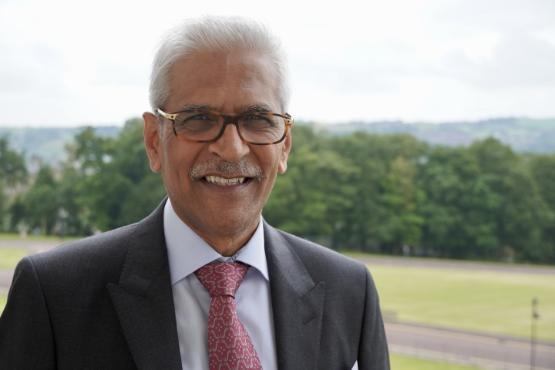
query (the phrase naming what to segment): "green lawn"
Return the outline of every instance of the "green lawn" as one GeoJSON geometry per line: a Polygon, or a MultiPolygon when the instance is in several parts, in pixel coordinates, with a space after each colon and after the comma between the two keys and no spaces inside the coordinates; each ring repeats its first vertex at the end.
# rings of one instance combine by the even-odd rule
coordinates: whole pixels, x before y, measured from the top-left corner
{"type": "Polygon", "coordinates": [[[393,354],[391,357],[391,366],[392,370],[480,370],[480,368],[472,366],[455,365],[444,362],[433,361],[420,359],[412,357],[401,355],[397,355],[393,354]]]}
{"type": "Polygon", "coordinates": [[[7,299],[6,295],[0,294],[0,314],[2,313],[6,303],[7,299]]]}
{"type": "Polygon", "coordinates": [[[526,337],[530,336],[531,299],[536,296],[539,300],[538,338],[555,340],[555,275],[452,269],[375,265],[370,267],[380,294],[382,309],[388,312],[394,312],[398,320],[495,333],[526,337]]]}
{"type": "Polygon", "coordinates": [[[20,260],[28,254],[28,250],[24,248],[0,248],[0,269],[14,269],[17,263],[20,260]]]}

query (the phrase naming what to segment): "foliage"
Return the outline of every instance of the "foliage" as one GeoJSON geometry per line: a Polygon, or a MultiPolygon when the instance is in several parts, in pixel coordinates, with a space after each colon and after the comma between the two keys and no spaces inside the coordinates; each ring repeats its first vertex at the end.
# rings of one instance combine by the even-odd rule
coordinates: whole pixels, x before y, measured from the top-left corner
{"type": "Polygon", "coordinates": [[[548,156],[518,155],[496,139],[488,138],[477,142],[466,148],[431,147],[407,135],[388,135],[382,136],[359,132],[343,136],[335,136],[314,132],[307,134],[310,128],[301,126],[301,141],[295,139],[295,150],[292,154],[288,174],[278,179],[276,188],[265,210],[265,217],[272,223],[286,230],[324,242],[332,248],[347,248],[391,254],[410,254],[460,258],[503,260],[519,260],[549,263],[555,263],[554,212],[554,199],[549,190],[555,188],[555,166],[548,156]]]}
{"type": "Polygon", "coordinates": [[[108,230],[140,219],[161,201],[164,191],[159,176],[150,172],[144,152],[142,137],[142,122],[137,119],[128,120],[116,138],[97,135],[91,126],[84,129],[76,135],[73,142],[66,146],[67,160],[63,163],[56,179],[50,167],[43,165],[30,189],[12,204],[13,219],[28,226],[33,231],[39,231],[44,234],[77,235],[90,234],[98,230],[108,230]]]}
{"type": "Polygon", "coordinates": [[[25,164],[24,157],[19,153],[13,150],[9,147],[9,143],[7,137],[0,137],[0,181],[6,185],[13,186],[25,182],[27,178],[27,170],[25,164]]]}
{"type": "Polygon", "coordinates": [[[76,202],[70,205],[80,217],[79,228],[84,231],[99,230],[108,230],[130,222],[134,222],[145,216],[163,197],[163,188],[158,176],[149,171],[143,146],[141,120],[134,119],[126,122],[122,130],[116,138],[99,137],[90,129],[86,129],[77,136],[73,145],[68,147],[70,155],[69,159],[65,165],[64,178],[69,184],[66,188],[66,192],[75,192],[73,198],[76,202]]]}
{"type": "MultiPolygon", "coordinates": [[[[285,230],[316,241],[335,249],[346,248],[382,253],[460,258],[555,263],[555,171],[555,155],[518,154],[495,138],[485,138],[467,147],[431,146],[407,134],[379,135],[359,131],[340,136],[317,130],[306,124],[298,124],[293,131],[294,143],[287,174],[279,177],[264,212],[264,217],[272,224],[285,230]]],[[[58,168],[42,165],[34,181],[26,191],[13,197],[8,207],[13,231],[21,224],[46,234],[81,235],[114,228],[140,219],[154,208],[164,196],[164,188],[158,176],[149,170],[143,146],[141,121],[136,118],[128,121],[116,137],[101,135],[91,128],[82,129],[67,147],[67,160],[58,168]]]]}
{"type": "Polygon", "coordinates": [[[306,126],[300,126],[295,133],[295,150],[292,154],[288,174],[280,178],[265,210],[265,216],[269,222],[288,231],[322,242],[333,248],[346,248],[390,254],[406,254],[460,258],[503,260],[517,260],[550,263],[555,263],[555,199],[550,190],[555,188],[555,162],[552,156],[519,155],[497,140],[490,138],[475,142],[470,146],[453,148],[438,146],[432,147],[408,135],[375,135],[359,132],[343,136],[332,136],[312,130],[306,126]],[[296,139],[300,131],[301,140],[296,139]]]}
{"type": "Polygon", "coordinates": [[[60,211],[61,205],[61,195],[58,189],[58,181],[55,180],[52,168],[44,164],[39,170],[34,182],[30,189],[23,195],[23,199],[21,200],[23,212],[25,216],[25,221],[30,228],[35,230],[39,230],[44,234],[48,235],[52,234],[57,221],[57,216],[60,211]]]}
{"type": "Polygon", "coordinates": [[[5,228],[4,224],[8,221],[8,216],[7,211],[10,198],[6,191],[10,188],[15,188],[19,185],[26,183],[28,174],[23,155],[10,148],[8,140],[6,137],[0,137],[0,230],[5,228]]]}

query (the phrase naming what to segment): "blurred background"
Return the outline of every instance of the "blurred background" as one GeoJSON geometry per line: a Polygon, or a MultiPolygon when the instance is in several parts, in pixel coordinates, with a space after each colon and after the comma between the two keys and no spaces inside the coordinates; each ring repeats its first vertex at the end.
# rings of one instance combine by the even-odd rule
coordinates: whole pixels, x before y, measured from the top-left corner
{"type": "Polygon", "coordinates": [[[205,15],[241,15],[266,23],[282,41],[289,58],[291,101],[288,111],[295,117],[294,146],[287,174],[280,177],[263,215],[272,224],[364,261],[372,272],[381,296],[394,369],[555,369],[555,2],[549,0],[433,1],[343,1],[339,3],[287,1],[261,4],[254,1],[196,3],[165,0],[150,4],[130,1],[100,1],[84,3],[72,1],[0,0],[0,311],[5,304],[15,265],[23,256],[56,247],[65,240],[82,237],[140,220],[161,201],[165,192],[158,176],[149,172],[142,143],[142,112],[148,111],[148,82],[152,57],[161,34],[184,18],[205,15]]]}

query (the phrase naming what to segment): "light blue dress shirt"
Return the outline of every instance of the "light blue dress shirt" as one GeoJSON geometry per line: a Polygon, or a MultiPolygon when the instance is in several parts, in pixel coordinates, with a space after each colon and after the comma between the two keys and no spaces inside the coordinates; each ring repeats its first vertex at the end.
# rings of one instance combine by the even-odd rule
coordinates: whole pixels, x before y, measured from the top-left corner
{"type": "Polygon", "coordinates": [[[261,221],[251,239],[232,257],[223,257],[212,248],[178,217],[168,198],[164,210],[164,230],[168,254],[174,304],[182,366],[183,370],[208,370],[207,321],[211,297],[194,274],[197,269],[215,260],[235,259],[251,266],[236,293],[236,300],[238,315],[253,343],[264,370],[277,370],[277,363],[268,270],[264,246],[263,222],[261,221]]]}

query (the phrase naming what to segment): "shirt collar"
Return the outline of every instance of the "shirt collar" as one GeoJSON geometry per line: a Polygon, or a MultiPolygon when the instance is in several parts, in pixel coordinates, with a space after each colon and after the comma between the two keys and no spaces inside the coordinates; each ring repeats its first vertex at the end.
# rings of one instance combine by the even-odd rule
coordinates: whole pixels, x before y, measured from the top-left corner
{"type": "MultiPolygon", "coordinates": [[[[163,220],[165,238],[167,247],[170,271],[172,285],[193,273],[201,267],[211,262],[219,259],[226,260],[226,258],[219,254],[178,217],[173,208],[169,197],[165,204],[163,220]]],[[[261,273],[268,282],[269,280],[268,270],[264,246],[263,224],[262,217],[251,239],[230,259],[240,261],[253,267],[261,273]]]]}

